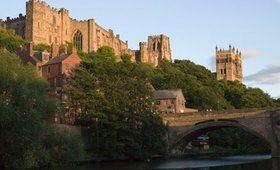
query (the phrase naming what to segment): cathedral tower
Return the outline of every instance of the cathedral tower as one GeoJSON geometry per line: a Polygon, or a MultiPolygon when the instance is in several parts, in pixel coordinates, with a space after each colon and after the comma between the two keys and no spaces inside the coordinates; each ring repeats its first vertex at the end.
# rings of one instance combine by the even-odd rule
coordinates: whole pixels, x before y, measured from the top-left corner
{"type": "Polygon", "coordinates": [[[240,52],[236,49],[234,47],[232,48],[230,44],[228,50],[226,50],[216,47],[216,70],[217,80],[222,80],[222,79],[231,81],[235,81],[236,80],[242,83],[243,79],[242,66],[242,61],[241,52],[240,52]]]}
{"type": "Polygon", "coordinates": [[[162,34],[161,35],[151,36],[148,37],[148,50],[150,54],[150,62],[157,66],[159,61],[164,60],[171,61],[171,55],[170,42],[169,37],[166,36],[162,34]]]}

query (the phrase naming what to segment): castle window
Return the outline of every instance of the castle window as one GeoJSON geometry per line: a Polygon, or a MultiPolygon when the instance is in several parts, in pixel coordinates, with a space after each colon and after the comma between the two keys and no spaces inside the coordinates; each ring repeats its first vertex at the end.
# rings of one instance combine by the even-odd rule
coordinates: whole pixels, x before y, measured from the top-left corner
{"type": "Polygon", "coordinates": [[[221,69],[221,74],[223,74],[223,69],[221,69]]]}
{"type": "Polygon", "coordinates": [[[156,43],[154,41],[153,46],[153,51],[156,51],[156,43]]]}
{"type": "Polygon", "coordinates": [[[53,24],[56,25],[56,18],[57,17],[53,16],[53,24]]]}
{"type": "Polygon", "coordinates": [[[78,50],[82,50],[82,46],[83,44],[82,43],[83,39],[82,34],[78,29],[74,35],[73,40],[74,45],[78,50]]]}
{"type": "Polygon", "coordinates": [[[226,74],[226,69],[224,69],[224,74],[226,74]]]}

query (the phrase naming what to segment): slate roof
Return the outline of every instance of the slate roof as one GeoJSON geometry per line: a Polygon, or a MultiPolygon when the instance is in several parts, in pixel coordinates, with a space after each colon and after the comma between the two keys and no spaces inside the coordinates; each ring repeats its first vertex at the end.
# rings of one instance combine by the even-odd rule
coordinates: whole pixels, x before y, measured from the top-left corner
{"type": "Polygon", "coordinates": [[[176,89],[178,90],[158,90],[154,91],[154,97],[156,100],[165,99],[175,99],[179,93],[182,93],[181,89],[176,89]]]}
{"type": "Polygon", "coordinates": [[[53,64],[60,63],[71,55],[67,54],[66,54],[64,55],[58,56],[53,58],[50,60],[45,64],[43,65],[48,65],[53,64]]]}

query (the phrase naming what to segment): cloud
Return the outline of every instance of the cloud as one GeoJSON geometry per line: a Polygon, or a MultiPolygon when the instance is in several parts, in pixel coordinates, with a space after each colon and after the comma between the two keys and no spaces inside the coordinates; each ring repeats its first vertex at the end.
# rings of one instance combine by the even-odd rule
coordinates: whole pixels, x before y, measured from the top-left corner
{"type": "Polygon", "coordinates": [[[280,63],[278,64],[270,65],[265,68],[266,69],[261,70],[255,74],[244,77],[244,81],[249,82],[254,82],[262,84],[266,84],[273,85],[280,84],[280,63]]]}
{"type": "Polygon", "coordinates": [[[254,49],[246,49],[242,51],[242,55],[244,59],[248,59],[257,57],[261,55],[261,54],[258,50],[254,49]]]}

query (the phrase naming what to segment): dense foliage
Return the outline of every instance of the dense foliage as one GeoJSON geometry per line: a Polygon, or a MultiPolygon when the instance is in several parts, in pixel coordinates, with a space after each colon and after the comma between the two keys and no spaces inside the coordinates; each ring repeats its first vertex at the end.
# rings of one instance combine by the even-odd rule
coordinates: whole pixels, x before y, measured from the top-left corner
{"type": "Polygon", "coordinates": [[[160,117],[155,113],[155,109],[153,103],[153,92],[148,77],[145,64],[140,64],[132,63],[127,60],[128,56],[124,56],[122,61],[116,63],[116,57],[112,48],[106,47],[102,47],[94,54],[89,55],[81,64],[80,68],[76,69],[75,76],[70,80],[71,87],[69,91],[72,101],[72,108],[82,114],[77,123],[89,128],[88,132],[91,139],[92,150],[96,156],[104,156],[108,157],[125,156],[132,158],[147,158],[154,154],[164,154],[166,150],[166,145],[165,136],[166,130],[160,117]]]}
{"type": "Polygon", "coordinates": [[[21,37],[17,35],[11,30],[8,31],[3,29],[0,29],[0,49],[5,49],[11,52],[15,53],[20,46],[24,46],[26,45],[26,41],[21,38],[21,37]]]}
{"type": "Polygon", "coordinates": [[[47,92],[47,82],[41,78],[39,76],[33,66],[29,65],[25,66],[22,65],[18,57],[10,53],[1,53],[0,54],[0,165],[8,169],[21,168],[28,168],[53,165],[75,160],[82,154],[82,148],[79,141],[66,134],[59,131],[51,125],[51,120],[55,111],[55,105],[49,98],[47,92]]]}
{"type": "Polygon", "coordinates": [[[224,81],[217,81],[215,75],[205,68],[203,66],[197,65],[190,61],[186,60],[181,61],[179,60],[175,60],[175,63],[171,63],[163,61],[160,65],[155,71],[156,72],[152,78],[152,83],[155,89],[182,89],[186,99],[186,103],[187,107],[195,108],[200,110],[213,109],[211,110],[228,109],[232,109],[255,108],[270,107],[279,106],[279,103],[275,102],[268,94],[264,93],[261,89],[248,87],[238,82],[224,81]]]}
{"type": "MultiPolygon", "coordinates": [[[[212,131],[208,133],[210,145],[212,147],[218,147],[224,149],[222,150],[227,149],[238,153],[251,153],[270,152],[270,145],[266,142],[260,138],[255,136],[254,135],[239,128],[223,128],[218,130],[212,131]]],[[[221,150],[220,150],[221,153],[223,151],[221,150]]]]}
{"type": "Polygon", "coordinates": [[[33,50],[43,52],[44,51],[51,52],[51,46],[50,46],[46,44],[41,43],[39,44],[34,45],[33,50]]]}

